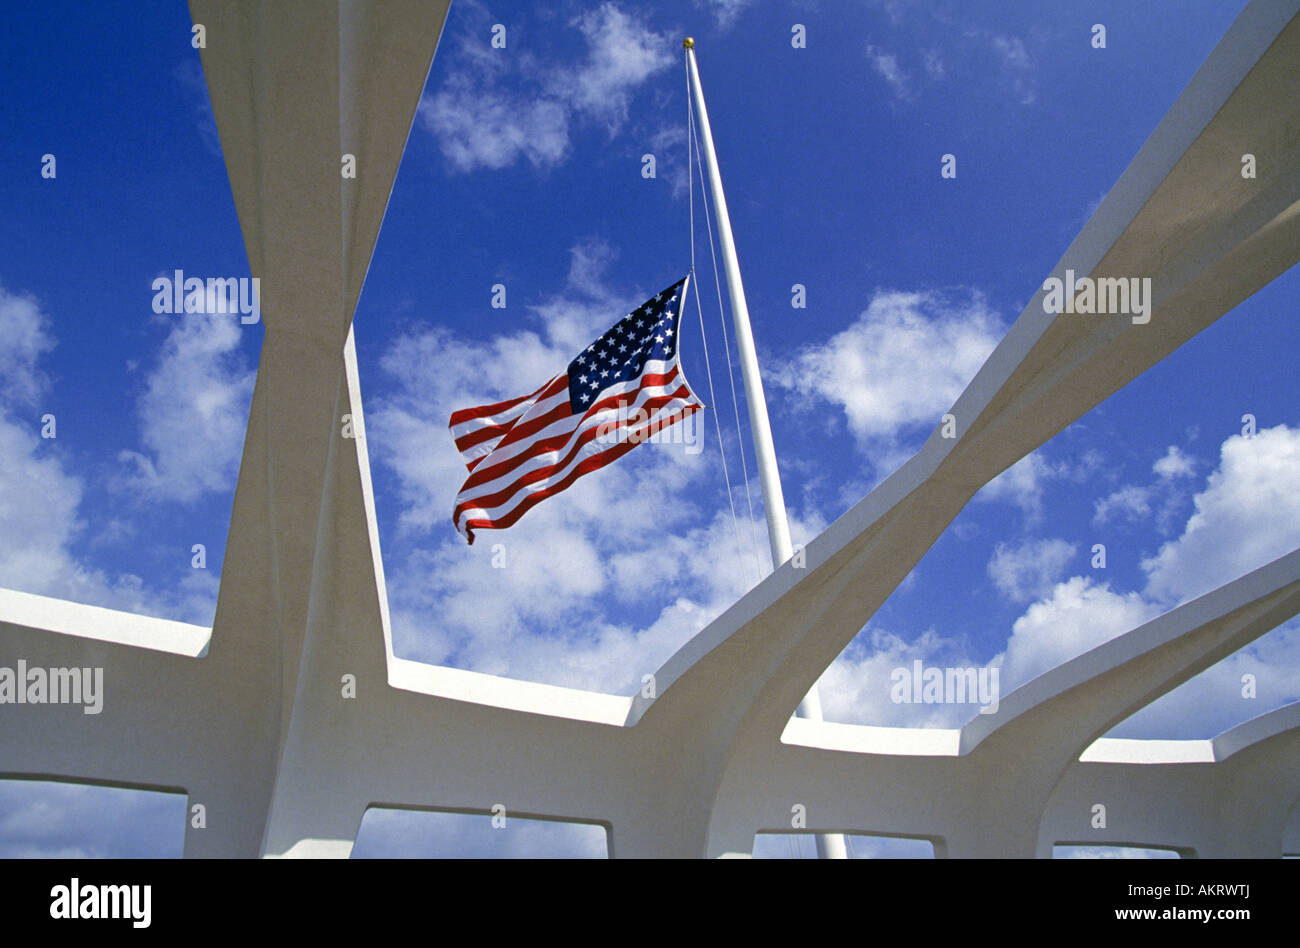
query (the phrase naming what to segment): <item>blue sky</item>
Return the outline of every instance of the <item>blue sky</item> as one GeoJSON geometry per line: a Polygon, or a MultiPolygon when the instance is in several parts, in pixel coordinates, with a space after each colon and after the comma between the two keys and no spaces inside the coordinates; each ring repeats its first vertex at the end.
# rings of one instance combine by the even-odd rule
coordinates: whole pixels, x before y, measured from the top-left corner
{"type": "MultiPolygon", "coordinates": [[[[445,426],[451,410],[531,391],[627,311],[691,266],[683,35],[694,35],[740,257],[796,542],[812,537],[909,457],[927,437],[1245,4],[1085,3],[750,2],[494,4],[455,0],[412,131],[354,322],[396,652],[404,657],[625,694],[751,584],[767,556],[757,479],[749,486],[758,522],[749,524],[740,461],[755,475],[743,400],[737,432],[697,181],[696,258],[717,399],[710,398],[694,300],[683,322],[685,372],[708,403],[701,452],[648,444],[467,549],[449,520],[463,470],[445,426]],[[739,556],[712,420],[717,414],[741,519],[739,556]],[[1107,26],[1107,48],[1091,48],[1092,24],[1107,26]],[[942,155],[956,155],[957,178],[940,177],[942,155]],[[793,284],[806,286],[807,309],[791,308],[793,284]],[[506,309],[490,307],[493,284],[506,286],[506,309]],[[495,23],[506,26],[506,49],[489,45],[495,23]],[[806,26],[807,48],[791,47],[794,23],[806,26]],[[490,565],[495,543],[505,544],[506,569],[490,565]],[[643,155],[655,155],[656,177],[642,177],[643,155]]],[[[54,4],[11,10],[0,63],[5,227],[0,233],[0,377],[0,586],[210,625],[262,331],[232,318],[181,319],[152,313],[152,279],[176,269],[211,277],[249,274],[186,5],[54,4]],[[191,568],[192,544],[206,544],[207,570],[191,568]],[[39,437],[44,413],[57,416],[57,439],[39,437]],[[43,154],[56,155],[57,178],[39,176],[43,154]]],[[[890,670],[926,665],[998,665],[1004,694],[1040,672],[1300,545],[1300,389],[1294,372],[1299,274],[1289,271],[983,490],[822,679],[826,717],[841,722],[952,727],[976,713],[972,706],[894,704],[890,670]],[[1092,544],[1107,545],[1107,568],[1090,568],[1092,544]],[[1241,435],[1247,412],[1259,433],[1241,435]]],[[[165,796],[0,783],[0,854],[178,852],[165,796]],[[111,833],[81,813],[118,812],[111,833]]],[[[1300,632],[1293,622],[1227,659],[1115,730],[1122,737],[1203,738],[1300,697],[1300,632]],[[1240,697],[1244,673],[1258,676],[1258,698],[1240,697]]],[[[406,853],[402,817],[367,818],[357,854],[406,853]]],[[[437,851],[505,852],[465,827],[440,833],[437,851]]],[[[550,851],[549,828],[508,854],[550,851]]]]}

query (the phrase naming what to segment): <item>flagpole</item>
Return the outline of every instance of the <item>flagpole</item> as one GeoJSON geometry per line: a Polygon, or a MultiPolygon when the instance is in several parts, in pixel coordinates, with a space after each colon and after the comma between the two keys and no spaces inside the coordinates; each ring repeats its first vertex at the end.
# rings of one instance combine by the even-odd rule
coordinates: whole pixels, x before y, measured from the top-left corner
{"type": "MultiPolygon", "coordinates": [[[[694,39],[688,37],[683,41],[699,122],[728,287],[755,451],[774,567],[778,567],[792,558],[793,549],[766,404],[734,240],[694,52],[694,39]]],[[[819,858],[846,858],[844,837],[838,834],[815,836],[819,858]]],[[[821,705],[815,682],[798,707],[799,716],[813,720],[822,720],[821,705]]]]}

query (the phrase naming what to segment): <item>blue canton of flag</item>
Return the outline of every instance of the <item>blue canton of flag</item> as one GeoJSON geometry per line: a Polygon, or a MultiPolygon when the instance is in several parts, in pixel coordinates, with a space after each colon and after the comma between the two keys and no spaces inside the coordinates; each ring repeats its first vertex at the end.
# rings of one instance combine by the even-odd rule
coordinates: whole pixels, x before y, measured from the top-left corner
{"type": "Polygon", "coordinates": [[[597,402],[604,390],[640,378],[649,360],[671,361],[675,352],[679,310],[678,303],[685,279],[652,298],[617,323],[570,363],[567,371],[571,406],[575,415],[584,412],[588,406],[597,402]]]}

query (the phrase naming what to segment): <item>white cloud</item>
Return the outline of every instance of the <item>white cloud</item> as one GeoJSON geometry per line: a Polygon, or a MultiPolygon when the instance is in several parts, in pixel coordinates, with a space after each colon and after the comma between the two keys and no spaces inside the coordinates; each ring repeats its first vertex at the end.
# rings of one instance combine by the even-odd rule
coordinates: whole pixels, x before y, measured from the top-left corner
{"type": "Polygon", "coordinates": [[[481,167],[499,169],[512,165],[521,158],[527,159],[535,168],[547,168],[558,165],[569,151],[569,115],[561,103],[545,99],[527,102],[491,90],[475,89],[464,77],[456,76],[448,84],[448,88],[421,101],[418,112],[419,118],[426,128],[435,135],[445,156],[458,171],[468,171],[481,167]]]}
{"type": "Polygon", "coordinates": [[[1100,455],[1092,451],[1087,452],[1073,464],[1068,461],[1052,462],[1041,449],[1026,456],[1008,468],[978,491],[974,499],[985,502],[1008,502],[1020,508],[1029,524],[1038,522],[1043,517],[1043,495],[1048,484],[1055,480],[1067,480],[1081,482],[1102,463],[1100,455]]]}
{"type": "Polygon", "coordinates": [[[911,98],[909,78],[899,64],[896,56],[873,45],[867,45],[866,54],[874,70],[886,81],[897,99],[906,100],[911,98]]]}
{"type": "Polygon", "coordinates": [[[39,438],[40,423],[30,412],[22,416],[9,413],[10,404],[31,407],[45,393],[47,384],[38,364],[39,357],[55,345],[48,332],[49,320],[32,297],[12,295],[0,288],[0,334],[8,343],[0,349],[0,380],[16,396],[0,406],[0,536],[19,538],[23,541],[0,544],[0,585],[40,594],[60,593],[71,596],[103,581],[81,569],[70,556],[67,547],[85,528],[76,515],[84,489],[80,480],[66,472],[58,441],[39,438]]]}
{"type": "Polygon", "coordinates": [[[1153,466],[1153,472],[1164,479],[1170,479],[1195,476],[1195,461],[1187,455],[1176,445],[1170,445],[1165,455],[1158,459],[1153,466]]]}
{"type": "Polygon", "coordinates": [[[1128,522],[1135,523],[1145,520],[1155,512],[1157,529],[1167,534],[1180,507],[1187,498],[1187,493],[1176,484],[1179,480],[1194,477],[1198,462],[1175,445],[1169,445],[1165,454],[1154,463],[1152,470],[1157,476],[1157,481],[1145,486],[1132,484],[1124,485],[1094,503],[1093,526],[1101,526],[1119,517],[1128,522]]]}
{"type": "Polygon", "coordinates": [[[1170,603],[1192,599],[1300,546],[1300,430],[1281,425],[1258,432],[1255,436],[1234,435],[1222,444],[1219,468],[1209,476],[1206,488],[1194,497],[1194,511],[1181,536],[1162,545],[1159,551],[1141,564],[1149,576],[1148,595],[1170,603]]]}
{"type": "Polygon", "coordinates": [[[1055,586],[1049,596],[1031,605],[1015,623],[1003,657],[1003,688],[1008,691],[1048,670],[1140,625],[1161,611],[1136,592],[1123,594],[1111,591],[1109,583],[1098,584],[1088,577],[1076,576],[1055,586]]]}
{"type": "Polygon", "coordinates": [[[720,27],[724,29],[729,28],[737,19],[742,11],[750,5],[751,0],[695,0],[695,6],[712,10],[720,27]]]}
{"type": "MultiPolygon", "coordinates": [[[[140,577],[125,573],[115,575],[85,565],[71,550],[86,537],[87,525],[79,512],[87,489],[83,479],[70,470],[72,459],[62,440],[40,438],[41,424],[35,414],[14,414],[9,404],[0,405],[0,537],[22,538],[22,542],[0,544],[0,586],[89,604],[203,623],[211,621],[217,579],[206,571],[195,571],[175,588],[159,594],[147,588],[140,577]]],[[[0,337],[16,340],[4,353],[0,376],[33,404],[45,394],[47,384],[37,362],[55,344],[47,329],[49,320],[32,298],[15,296],[0,288],[0,337]]],[[[123,531],[121,524],[106,523],[108,533],[123,531]]]]}
{"type": "MultiPolygon", "coordinates": [[[[960,641],[940,635],[932,628],[910,642],[878,628],[869,627],[863,635],[853,641],[823,673],[818,684],[824,719],[837,722],[878,726],[939,728],[957,728],[980,712],[975,704],[895,702],[892,697],[894,688],[893,671],[902,668],[911,673],[915,661],[920,659],[925,667],[979,668],[987,663],[973,661],[960,641]]],[[[1001,694],[1007,693],[1003,684],[1001,694]]]]}
{"type": "Polygon", "coordinates": [[[862,450],[878,465],[901,449],[904,435],[928,435],[971,380],[1003,334],[1004,326],[977,292],[958,300],[933,292],[878,291],[855,323],[822,344],[805,347],[793,360],[775,363],[769,374],[772,382],[807,400],[820,399],[841,407],[862,450]]]}
{"type": "Polygon", "coordinates": [[[1047,595],[1063,575],[1068,564],[1077,552],[1077,546],[1060,539],[1030,540],[1018,545],[999,543],[987,567],[988,574],[999,590],[1014,601],[1025,602],[1047,595]]]}
{"type": "Polygon", "coordinates": [[[135,467],[126,482],[129,487],[158,499],[191,502],[207,492],[230,490],[237,474],[255,376],[238,351],[241,335],[240,323],[233,318],[191,316],[178,318],[165,341],[157,364],[146,380],[146,388],[137,405],[145,452],[123,451],[119,458],[135,467]]]}
{"type": "Polygon", "coordinates": [[[577,121],[600,123],[612,139],[626,123],[636,90],[650,78],[673,65],[669,37],[650,30],[638,17],[609,2],[574,19],[570,24],[581,32],[586,42],[586,57],[578,66],[545,70],[533,56],[485,48],[487,32],[481,28],[462,40],[460,51],[466,65],[450,75],[442,89],[423,98],[418,109],[420,124],[436,138],[443,153],[456,171],[467,172],[477,168],[502,169],[523,160],[542,170],[561,164],[571,152],[571,130],[577,121]]]}
{"type": "Polygon", "coordinates": [[[656,156],[656,174],[669,182],[673,197],[677,198],[684,194],[692,182],[691,177],[696,171],[687,150],[687,133],[685,124],[679,126],[670,125],[660,128],[650,140],[650,152],[656,156]]]}
{"type": "MultiPolygon", "coordinates": [[[[1005,654],[1004,687],[1011,688],[1058,664],[1131,629],[1183,602],[1205,593],[1300,547],[1300,431],[1281,425],[1249,437],[1234,435],[1222,443],[1220,464],[1194,499],[1195,509],[1179,538],[1164,543],[1158,552],[1141,563],[1148,580],[1143,590],[1121,594],[1082,575],[1058,584],[1016,621],[1005,654]]],[[[1300,625],[1292,621],[1211,667],[1125,722],[1117,732],[1125,737],[1207,738],[1235,724],[1300,697],[1300,625]],[[1241,675],[1255,674],[1260,688],[1259,701],[1241,698],[1241,675]]],[[[1191,461],[1174,449],[1161,458],[1170,478],[1183,476],[1191,461]]]]}
{"type": "Polygon", "coordinates": [[[1104,497],[1095,501],[1093,523],[1100,526],[1110,520],[1114,515],[1119,514],[1130,520],[1139,520],[1148,517],[1151,512],[1151,488],[1134,485],[1126,485],[1104,497]]]}
{"type": "Polygon", "coordinates": [[[945,64],[940,53],[937,49],[928,49],[923,51],[923,61],[927,73],[931,78],[936,80],[944,78],[947,72],[945,64]]]}
{"type": "Polygon", "coordinates": [[[0,381],[5,391],[5,404],[33,408],[38,397],[45,390],[46,382],[37,365],[39,357],[54,347],[55,343],[49,332],[49,320],[41,311],[35,299],[31,296],[12,294],[0,287],[0,332],[5,342],[0,348],[0,381]]]}
{"type": "Polygon", "coordinates": [[[588,44],[588,59],[582,66],[558,79],[552,86],[553,91],[565,96],[576,110],[603,123],[612,138],[627,119],[632,96],[636,88],[652,76],[669,68],[673,63],[671,39],[666,35],[657,33],[611,3],[604,3],[598,8],[584,14],[573,21],[583,34],[588,44]]]}
{"type": "Polygon", "coordinates": [[[1034,75],[1034,63],[1023,41],[1017,37],[1011,36],[991,35],[990,42],[994,51],[1002,63],[1004,77],[1019,103],[1025,105],[1032,104],[1036,98],[1034,75]]]}

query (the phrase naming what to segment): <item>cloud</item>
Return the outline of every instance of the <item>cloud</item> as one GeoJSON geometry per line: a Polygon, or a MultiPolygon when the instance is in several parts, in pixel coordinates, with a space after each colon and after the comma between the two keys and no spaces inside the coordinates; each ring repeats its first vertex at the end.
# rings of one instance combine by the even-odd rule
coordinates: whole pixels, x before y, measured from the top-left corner
{"type": "Polygon", "coordinates": [[[4,386],[5,404],[32,408],[46,388],[47,381],[38,368],[38,359],[54,347],[55,342],[49,331],[49,320],[41,311],[36,300],[29,295],[10,294],[0,285],[0,332],[5,342],[0,348],[0,384],[4,386]]]}
{"type": "MultiPolygon", "coordinates": [[[[1156,554],[1141,561],[1147,582],[1142,590],[1122,594],[1083,575],[1059,583],[1016,621],[1003,658],[1007,671],[1004,684],[1007,689],[1141,624],[1179,604],[1203,594],[1300,547],[1300,431],[1280,425],[1251,437],[1236,434],[1222,443],[1220,464],[1194,499],[1194,509],[1180,537],[1164,543],[1156,554]]],[[[1123,736],[1209,737],[1235,724],[1300,697],[1300,623],[1293,622],[1274,631],[1203,672],[1123,724],[1123,736]],[[1262,686],[1259,703],[1241,698],[1241,675],[1254,674],[1262,686]]],[[[1187,476],[1193,462],[1173,448],[1156,465],[1164,479],[1187,476]]]]}
{"type": "Polygon", "coordinates": [[[1175,445],[1171,445],[1164,456],[1155,462],[1152,470],[1163,479],[1170,479],[1195,476],[1195,461],[1175,445]]]}
{"type": "Polygon", "coordinates": [[[944,78],[947,72],[946,66],[940,53],[937,49],[928,49],[923,51],[923,61],[925,70],[931,79],[938,80],[944,78]]]}
{"type": "Polygon", "coordinates": [[[535,57],[507,49],[488,49],[485,20],[462,38],[459,49],[462,65],[450,74],[440,91],[423,97],[417,112],[421,125],[434,136],[453,169],[464,173],[480,168],[499,170],[524,160],[542,171],[560,165],[571,153],[573,126],[587,122],[601,125],[612,139],[627,121],[633,97],[641,84],[673,64],[668,36],[651,31],[638,17],[608,2],[570,21],[584,38],[586,50],[584,61],[572,67],[543,68],[535,57]]]}
{"type": "Polygon", "coordinates": [[[993,84],[1006,90],[1017,105],[1032,105],[1036,100],[1036,65],[1029,43],[1020,37],[974,25],[958,30],[951,14],[930,5],[890,0],[874,0],[873,4],[886,15],[895,46],[891,51],[874,44],[867,47],[867,56],[874,70],[886,81],[897,101],[913,101],[925,82],[935,84],[954,79],[969,83],[991,76],[993,84]],[[927,44],[937,30],[945,37],[944,49],[927,44]],[[919,63],[918,68],[910,73],[902,66],[904,62],[919,63]]]}
{"type": "Polygon", "coordinates": [[[1120,593],[1112,591],[1109,583],[1098,584],[1088,577],[1076,576],[1056,585],[1048,596],[1032,604],[1014,624],[1002,660],[1004,694],[1046,671],[1146,622],[1162,610],[1136,592],[1120,593]]]}
{"type": "Polygon", "coordinates": [[[561,103],[544,99],[524,103],[503,93],[475,88],[465,76],[454,76],[442,92],[422,100],[418,111],[419,119],[438,140],[444,155],[457,171],[470,171],[480,167],[496,170],[512,165],[522,158],[541,170],[563,162],[569,150],[569,115],[561,103]]]}
{"type": "Polygon", "coordinates": [[[1020,508],[1029,523],[1037,522],[1042,516],[1042,503],[1045,486],[1051,480],[1071,476],[1074,472],[1067,462],[1052,463],[1040,450],[1026,456],[1004,471],[978,491],[974,499],[981,501],[1002,501],[1009,502],[1020,508]]]}
{"type": "Polygon", "coordinates": [[[1119,517],[1130,523],[1138,523],[1147,519],[1155,512],[1157,529],[1164,533],[1168,532],[1188,494],[1176,482],[1195,476],[1197,462],[1175,445],[1170,445],[1163,456],[1154,463],[1152,470],[1157,476],[1157,480],[1147,485],[1126,484],[1094,502],[1093,526],[1101,526],[1119,517]]]}
{"type": "Polygon", "coordinates": [[[909,78],[899,64],[896,56],[873,45],[867,45],[866,54],[875,72],[884,79],[897,99],[905,101],[911,98],[909,78]]]}
{"type": "Polygon", "coordinates": [[[588,55],[585,64],[563,76],[553,84],[553,90],[566,97],[575,110],[604,124],[612,138],[627,119],[632,96],[636,88],[652,76],[672,66],[671,39],[665,34],[656,33],[612,3],[605,3],[573,20],[587,41],[588,55]]]}
{"type": "Polygon", "coordinates": [[[694,0],[697,8],[711,9],[721,29],[728,29],[753,0],[694,0]]]}
{"type": "Polygon", "coordinates": [[[194,105],[195,127],[206,150],[217,159],[223,158],[220,139],[199,54],[195,51],[192,59],[182,60],[173,71],[173,75],[194,105]]]}
{"type": "Polygon", "coordinates": [[[824,343],[804,347],[794,359],[775,363],[768,374],[774,383],[804,400],[803,408],[814,408],[819,400],[843,409],[848,427],[862,450],[879,467],[907,444],[912,447],[937,426],[943,413],[953,404],[1003,335],[1004,326],[977,291],[961,297],[938,293],[878,290],[856,322],[824,343]]]}
{"type": "MultiPolygon", "coordinates": [[[[178,585],[161,591],[148,587],[140,577],[129,573],[114,573],[85,564],[73,551],[85,538],[88,527],[80,512],[88,490],[85,480],[72,471],[73,458],[60,440],[40,438],[41,425],[34,412],[19,415],[12,410],[24,402],[16,399],[0,406],[0,537],[21,537],[23,542],[0,544],[0,586],[122,610],[201,623],[210,622],[216,597],[216,571],[189,571],[178,585]]],[[[0,288],[0,335],[12,341],[0,357],[0,380],[32,405],[45,395],[47,383],[38,358],[56,344],[48,329],[50,321],[33,298],[11,294],[0,288]]],[[[129,532],[130,527],[117,517],[104,522],[100,539],[129,532]]]]}
{"type": "Polygon", "coordinates": [[[1194,510],[1181,536],[1162,545],[1158,552],[1141,563],[1149,578],[1148,594],[1170,604],[1193,598],[1300,546],[1300,430],[1281,425],[1250,436],[1236,434],[1222,443],[1219,468],[1210,475],[1205,489],[1194,497],[1194,510]]]}
{"type": "Polygon", "coordinates": [[[1046,595],[1062,577],[1069,562],[1077,553],[1077,546],[1060,539],[1030,540],[1019,545],[999,544],[987,568],[988,575],[1003,594],[1017,602],[1026,602],[1046,595]]]}
{"type": "Polygon", "coordinates": [[[824,719],[837,722],[877,726],[943,728],[959,727],[979,712],[975,703],[958,704],[893,702],[892,695],[894,689],[893,672],[901,667],[911,673],[915,661],[920,659],[925,667],[978,668],[986,664],[972,660],[962,642],[941,635],[931,627],[911,642],[878,627],[869,628],[852,642],[823,673],[818,684],[824,719]]]}
{"type": "Polygon", "coordinates": [[[77,514],[84,490],[81,480],[67,472],[58,440],[42,439],[38,433],[41,426],[32,408],[47,390],[47,381],[39,366],[39,357],[56,345],[49,331],[50,321],[32,296],[11,294],[0,287],[0,334],[7,342],[0,350],[0,380],[13,396],[0,405],[0,536],[23,541],[0,544],[0,585],[40,594],[88,597],[101,601],[108,592],[104,576],[81,568],[67,550],[85,528],[77,514]],[[22,415],[11,412],[16,406],[30,409],[22,415]]]}
{"type": "Polygon", "coordinates": [[[669,182],[674,200],[684,194],[691,183],[691,177],[694,170],[687,151],[687,133],[685,124],[679,126],[671,125],[662,127],[650,138],[650,152],[655,154],[657,163],[656,172],[659,177],[664,178],[669,182]]]}
{"type": "Polygon", "coordinates": [[[146,379],[145,390],[137,404],[145,452],[125,450],[118,457],[133,469],[126,479],[126,486],[156,499],[191,503],[206,492],[231,490],[237,475],[255,376],[239,352],[241,329],[237,319],[187,316],[174,320],[155,368],[146,379]]]}
{"type": "Polygon", "coordinates": [[[1033,61],[1023,41],[1019,37],[998,35],[989,35],[989,41],[1002,66],[1004,80],[1007,82],[1018,102],[1023,105],[1030,105],[1036,100],[1036,94],[1033,61]]]}
{"type": "Polygon", "coordinates": [[[1152,488],[1127,485],[1094,502],[1093,524],[1101,526],[1117,514],[1121,515],[1130,520],[1141,520],[1149,516],[1151,512],[1150,503],[1152,488]]]}

